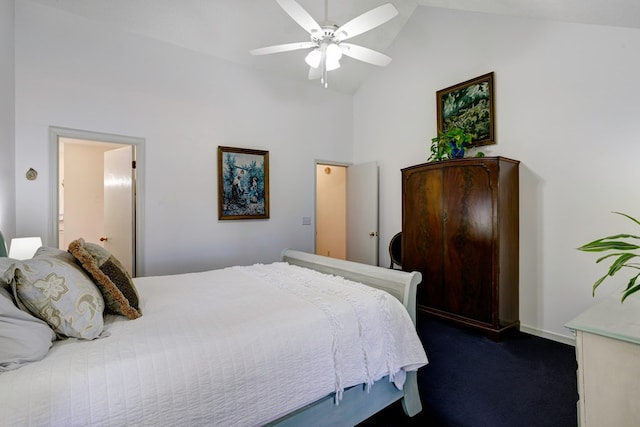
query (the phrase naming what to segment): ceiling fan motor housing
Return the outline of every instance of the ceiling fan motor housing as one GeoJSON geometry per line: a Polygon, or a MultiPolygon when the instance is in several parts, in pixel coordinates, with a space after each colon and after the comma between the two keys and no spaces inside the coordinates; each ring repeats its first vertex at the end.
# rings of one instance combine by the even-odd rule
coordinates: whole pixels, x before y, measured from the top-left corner
{"type": "MultiPolygon", "coordinates": [[[[321,31],[313,31],[310,35],[311,41],[320,44],[324,42],[340,43],[336,38],[336,34],[335,31],[340,27],[335,24],[325,24],[321,29],[321,31]]],[[[342,33],[346,35],[346,33],[340,32],[342,33]]]]}

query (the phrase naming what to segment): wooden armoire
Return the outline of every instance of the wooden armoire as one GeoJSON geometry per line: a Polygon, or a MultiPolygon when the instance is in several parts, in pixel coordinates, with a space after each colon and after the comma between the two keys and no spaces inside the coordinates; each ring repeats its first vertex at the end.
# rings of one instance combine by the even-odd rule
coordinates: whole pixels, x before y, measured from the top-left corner
{"type": "Polygon", "coordinates": [[[439,161],[422,164],[402,169],[402,270],[422,272],[423,282],[418,288],[417,305],[418,310],[467,326],[481,330],[494,340],[498,340],[503,332],[519,326],[519,192],[518,161],[501,157],[483,157],[439,161]]]}

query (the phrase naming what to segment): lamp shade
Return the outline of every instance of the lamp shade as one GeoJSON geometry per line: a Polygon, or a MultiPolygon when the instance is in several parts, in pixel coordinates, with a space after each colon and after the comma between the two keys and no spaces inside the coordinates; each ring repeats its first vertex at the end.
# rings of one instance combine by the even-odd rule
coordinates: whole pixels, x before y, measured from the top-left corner
{"type": "Polygon", "coordinates": [[[40,237],[25,237],[23,238],[15,238],[11,239],[11,243],[9,251],[9,257],[20,260],[28,259],[32,258],[38,248],[42,246],[42,241],[40,237]]]}

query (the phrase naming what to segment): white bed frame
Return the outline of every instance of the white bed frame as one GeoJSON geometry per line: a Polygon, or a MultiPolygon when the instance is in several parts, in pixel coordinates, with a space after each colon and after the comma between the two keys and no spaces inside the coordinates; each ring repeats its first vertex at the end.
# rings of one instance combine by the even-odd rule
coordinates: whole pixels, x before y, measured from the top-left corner
{"type": "MultiPolygon", "coordinates": [[[[417,371],[407,372],[407,377],[403,390],[398,390],[386,377],[375,383],[368,393],[364,386],[355,386],[345,390],[341,401],[336,406],[333,394],[326,397],[279,419],[268,425],[273,426],[344,426],[357,424],[391,404],[401,399],[404,411],[409,416],[414,416],[422,410],[417,383],[417,371]]],[[[419,272],[406,272],[368,265],[286,249],[281,254],[281,259],[287,263],[313,269],[324,273],[336,275],[386,291],[398,299],[406,308],[415,326],[416,320],[416,289],[422,278],[419,272]]]]}

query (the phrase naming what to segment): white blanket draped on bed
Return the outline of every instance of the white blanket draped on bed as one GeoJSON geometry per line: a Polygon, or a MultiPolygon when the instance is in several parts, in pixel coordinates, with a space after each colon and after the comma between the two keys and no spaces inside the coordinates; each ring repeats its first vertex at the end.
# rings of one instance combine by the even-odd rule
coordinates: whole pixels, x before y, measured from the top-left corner
{"type": "Polygon", "coordinates": [[[260,425],[332,393],[339,397],[343,389],[358,384],[370,384],[387,375],[399,386],[404,379],[404,370],[414,370],[427,363],[426,356],[408,314],[401,303],[387,293],[337,277],[282,263],[274,263],[188,274],[134,279],[141,298],[142,317],[133,321],[108,315],[105,329],[111,336],[93,341],[66,340],[57,342],[44,360],[0,375],[0,425],[78,425],[260,425]]]}

